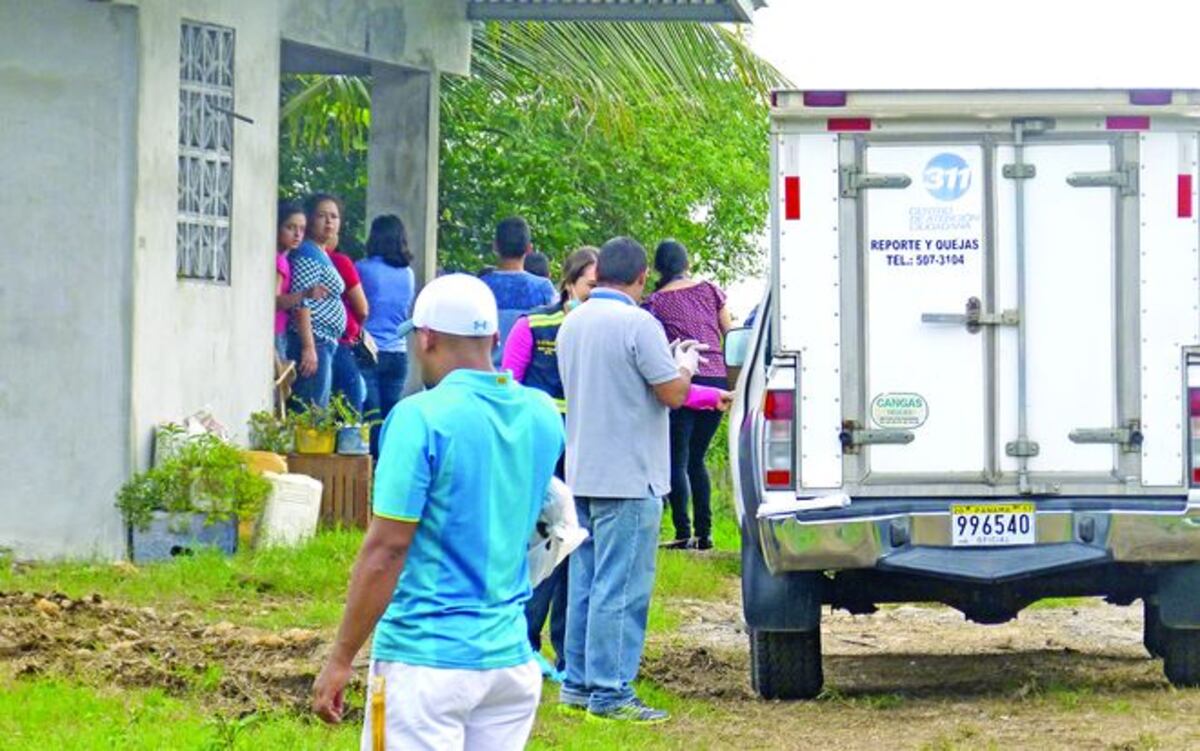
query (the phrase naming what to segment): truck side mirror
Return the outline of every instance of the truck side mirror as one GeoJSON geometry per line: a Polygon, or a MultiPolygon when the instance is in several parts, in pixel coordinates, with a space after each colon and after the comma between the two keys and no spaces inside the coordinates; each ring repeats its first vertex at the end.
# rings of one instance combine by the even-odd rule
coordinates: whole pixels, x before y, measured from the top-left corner
{"type": "Polygon", "coordinates": [[[727,367],[734,368],[742,368],[745,364],[752,340],[753,328],[739,328],[728,331],[725,336],[724,345],[724,354],[727,367]]]}

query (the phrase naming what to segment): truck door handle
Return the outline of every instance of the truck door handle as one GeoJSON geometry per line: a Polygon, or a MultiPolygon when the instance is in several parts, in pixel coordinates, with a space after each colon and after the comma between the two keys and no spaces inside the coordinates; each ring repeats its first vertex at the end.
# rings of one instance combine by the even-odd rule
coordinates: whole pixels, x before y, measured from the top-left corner
{"type": "Polygon", "coordinates": [[[1015,326],[1019,324],[1020,318],[1019,312],[1013,308],[999,313],[983,313],[981,301],[976,297],[970,297],[967,302],[965,314],[922,313],[922,323],[964,325],[969,333],[979,333],[983,326],[1015,326]]]}

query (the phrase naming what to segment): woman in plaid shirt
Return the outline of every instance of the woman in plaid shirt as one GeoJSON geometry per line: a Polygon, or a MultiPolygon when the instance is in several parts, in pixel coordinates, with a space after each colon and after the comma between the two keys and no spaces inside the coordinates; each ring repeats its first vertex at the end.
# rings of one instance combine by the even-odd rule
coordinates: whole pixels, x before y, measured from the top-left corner
{"type": "Polygon", "coordinates": [[[305,298],[293,311],[288,334],[288,357],[298,363],[298,378],[293,387],[293,402],[302,409],[313,403],[323,407],[329,403],[332,379],[332,364],[338,342],[346,327],[346,311],[341,299],[344,283],[329,257],[322,248],[309,238],[288,256],[292,267],[291,292],[306,290],[316,285],[324,286],[330,294],[322,299],[305,298]]]}

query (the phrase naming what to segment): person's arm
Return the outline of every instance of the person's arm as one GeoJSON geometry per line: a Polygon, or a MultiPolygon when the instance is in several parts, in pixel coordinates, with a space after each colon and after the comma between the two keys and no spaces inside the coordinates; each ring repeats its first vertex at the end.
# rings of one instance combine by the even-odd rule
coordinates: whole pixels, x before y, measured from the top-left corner
{"type": "Polygon", "coordinates": [[[664,383],[652,385],[658,401],[670,409],[677,409],[685,406],[690,391],[692,387],[691,381],[692,375],[687,371],[681,368],[676,379],[664,383]]]}
{"type": "Polygon", "coordinates": [[[328,722],[338,722],[344,709],[343,691],[350,677],[354,658],[392,600],[406,562],[406,557],[423,516],[435,473],[436,460],[432,451],[430,433],[418,408],[402,401],[389,415],[381,430],[380,455],[372,496],[373,518],[353,570],[343,618],[328,661],[314,684],[312,710],[328,722]]]}
{"type": "Polygon", "coordinates": [[[683,407],[695,410],[715,410],[726,411],[732,398],[732,393],[718,388],[694,384],[690,387],[688,395],[683,407]]]}
{"type": "Polygon", "coordinates": [[[501,369],[511,371],[515,380],[524,384],[526,372],[533,358],[533,351],[534,343],[528,317],[523,316],[515,322],[505,343],[502,355],[501,369]]]}
{"type": "Polygon", "coordinates": [[[295,328],[301,342],[301,358],[298,368],[299,374],[304,377],[310,377],[316,373],[319,364],[315,344],[315,339],[311,322],[311,310],[307,307],[301,306],[294,309],[292,314],[295,321],[295,328]]]}
{"type": "Polygon", "coordinates": [[[368,316],[369,308],[365,294],[362,288],[360,275],[353,261],[345,253],[335,252],[330,255],[330,259],[344,283],[343,299],[346,303],[350,313],[358,324],[362,324],[368,316]]]}
{"type": "Polygon", "coordinates": [[[339,723],[345,710],[344,691],[352,673],[353,660],[386,610],[392,599],[417,527],[416,523],[397,521],[376,516],[372,520],[352,572],[345,610],[329,659],[314,683],[312,709],[323,720],[329,723],[339,723]]]}
{"type": "Polygon", "coordinates": [[[322,299],[328,296],[328,290],[322,285],[315,285],[305,290],[294,292],[283,292],[283,275],[277,275],[279,279],[277,286],[276,305],[277,310],[285,311],[295,309],[304,299],[322,299]]]}
{"type": "Polygon", "coordinates": [[[344,298],[348,304],[349,310],[359,324],[362,324],[367,319],[369,312],[369,305],[361,283],[359,283],[348,289],[344,294],[344,298]]]}
{"type": "Polygon", "coordinates": [[[724,335],[734,328],[733,324],[732,317],[727,307],[722,307],[719,312],[719,325],[722,336],[724,335]]]}

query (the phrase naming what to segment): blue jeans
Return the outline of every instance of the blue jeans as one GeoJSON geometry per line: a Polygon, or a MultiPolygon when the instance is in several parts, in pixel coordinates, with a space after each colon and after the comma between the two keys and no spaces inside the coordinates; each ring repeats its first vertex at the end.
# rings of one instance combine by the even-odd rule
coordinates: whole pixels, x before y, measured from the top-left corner
{"type": "Polygon", "coordinates": [[[569,586],[569,567],[570,563],[569,559],[557,566],[551,574],[534,589],[531,599],[527,602],[525,608],[528,636],[531,646],[534,650],[540,652],[542,645],[542,630],[548,616],[550,621],[550,639],[555,655],[555,666],[560,672],[564,670],[566,661],[565,641],[569,586]]]}
{"type": "Polygon", "coordinates": [[[288,335],[285,331],[285,333],[275,335],[274,341],[276,351],[280,359],[285,360],[291,359],[288,356],[288,335]]]}
{"type": "Polygon", "coordinates": [[[366,390],[360,370],[351,345],[340,342],[337,346],[332,365],[332,392],[343,394],[351,407],[361,413],[366,395],[366,390]]]}
{"type": "MultiPolygon", "coordinates": [[[[297,369],[297,379],[292,388],[291,402],[294,409],[305,410],[312,402],[321,407],[327,407],[330,398],[332,371],[332,364],[337,346],[336,342],[318,340],[315,344],[318,361],[317,371],[309,377],[300,376],[297,369]]],[[[301,359],[302,346],[299,336],[291,331],[288,336],[288,357],[297,363],[298,370],[301,359]]]]}
{"type": "MultiPolygon", "coordinates": [[[[402,352],[379,352],[379,362],[374,368],[362,368],[362,376],[367,388],[367,399],[363,408],[368,413],[375,412],[368,417],[373,420],[385,420],[404,394],[404,383],[408,378],[408,355],[402,352]]],[[[379,425],[373,425],[371,429],[371,455],[379,461],[379,425]]]]}
{"type": "Polygon", "coordinates": [[[566,640],[567,674],[559,699],[564,703],[587,706],[590,711],[601,713],[630,702],[635,696],[631,683],[637,675],[644,645],[649,603],[653,585],[658,534],[663,508],[662,498],[652,497],[637,499],[604,499],[576,497],[579,522],[591,535],[571,556],[566,640]]]}

